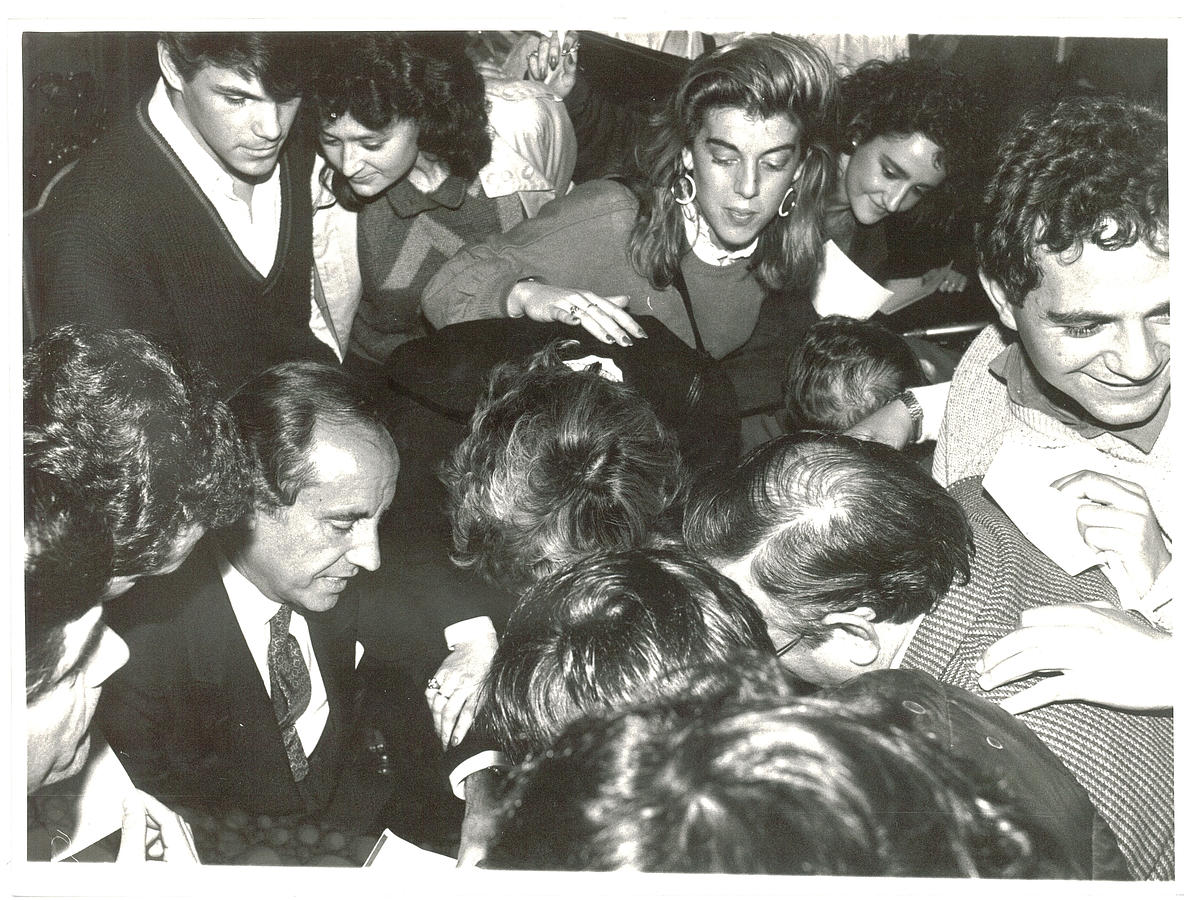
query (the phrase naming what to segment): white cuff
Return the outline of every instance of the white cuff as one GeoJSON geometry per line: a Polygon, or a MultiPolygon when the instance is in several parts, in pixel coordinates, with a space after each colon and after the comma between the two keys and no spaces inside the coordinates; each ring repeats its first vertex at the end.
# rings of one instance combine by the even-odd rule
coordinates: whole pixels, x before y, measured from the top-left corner
{"type": "Polygon", "coordinates": [[[482,639],[496,643],[496,631],[489,616],[479,616],[457,622],[444,629],[444,638],[449,651],[454,650],[458,645],[482,639]]]}
{"type": "Polygon", "coordinates": [[[909,388],[922,409],[923,416],[919,441],[935,440],[943,418],[951,386],[950,381],[942,383],[909,388]]]}
{"type": "Polygon", "coordinates": [[[459,764],[449,775],[449,779],[454,795],[461,800],[465,799],[464,781],[471,775],[481,770],[496,767],[506,768],[510,767],[507,759],[501,751],[493,750],[486,750],[478,753],[459,764]]]}

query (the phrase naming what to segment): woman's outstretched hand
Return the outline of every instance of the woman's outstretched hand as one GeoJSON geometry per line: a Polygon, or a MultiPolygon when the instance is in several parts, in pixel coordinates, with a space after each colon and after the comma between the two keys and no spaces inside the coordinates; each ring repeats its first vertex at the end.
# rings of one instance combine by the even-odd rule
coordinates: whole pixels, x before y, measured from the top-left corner
{"type": "Polygon", "coordinates": [[[578,31],[555,31],[546,36],[541,33],[529,33],[518,40],[496,73],[499,77],[539,81],[546,85],[555,96],[562,100],[570,93],[575,84],[578,61],[579,40],[578,31]]]}
{"type": "Polygon", "coordinates": [[[635,339],[641,339],[647,336],[642,328],[625,309],[630,299],[627,295],[603,297],[593,292],[555,286],[535,281],[520,281],[514,285],[507,298],[507,314],[512,317],[525,316],[536,321],[557,321],[572,325],[580,325],[601,342],[631,346],[635,339]]]}

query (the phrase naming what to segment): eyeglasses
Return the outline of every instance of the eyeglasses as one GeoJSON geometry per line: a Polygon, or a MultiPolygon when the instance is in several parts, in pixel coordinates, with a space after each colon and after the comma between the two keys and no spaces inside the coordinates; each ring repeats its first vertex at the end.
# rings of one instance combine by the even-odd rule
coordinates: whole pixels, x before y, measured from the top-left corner
{"type": "Polygon", "coordinates": [[[774,651],[777,658],[782,656],[798,644],[802,639],[804,635],[799,635],[792,639],[774,651]]]}

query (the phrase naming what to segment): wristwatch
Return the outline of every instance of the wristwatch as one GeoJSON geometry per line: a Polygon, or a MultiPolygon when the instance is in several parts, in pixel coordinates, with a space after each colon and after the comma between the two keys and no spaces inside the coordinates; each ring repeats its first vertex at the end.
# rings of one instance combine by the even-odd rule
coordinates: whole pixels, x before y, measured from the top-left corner
{"type": "Polygon", "coordinates": [[[922,407],[913,392],[907,389],[895,395],[889,402],[899,400],[905,407],[912,421],[912,428],[909,439],[909,443],[917,443],[921,440],[922,425],[924,416],[922,407]]]}

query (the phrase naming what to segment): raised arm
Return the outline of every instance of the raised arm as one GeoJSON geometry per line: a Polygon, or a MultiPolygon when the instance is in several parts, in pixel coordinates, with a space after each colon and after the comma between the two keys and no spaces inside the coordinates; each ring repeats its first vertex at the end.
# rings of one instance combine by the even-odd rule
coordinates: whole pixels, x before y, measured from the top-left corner
{"type": "Polygon", "coordinates": [[[422,300],[423,313],[436,328],[464,321],[524,315],[536,320],[581,324],[602,341],[608,336],[622,344],[645,335],[624,309],[636,295],[650,289],[647,281],[634,271],[627,257],[627,241],[637,207],[628,189],[609,181],[585,185],[544,207],[536,218],[523,221],[509,231],[464,248],[438,271],[425,289],[422,300]]]}

